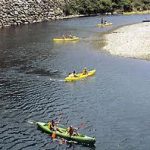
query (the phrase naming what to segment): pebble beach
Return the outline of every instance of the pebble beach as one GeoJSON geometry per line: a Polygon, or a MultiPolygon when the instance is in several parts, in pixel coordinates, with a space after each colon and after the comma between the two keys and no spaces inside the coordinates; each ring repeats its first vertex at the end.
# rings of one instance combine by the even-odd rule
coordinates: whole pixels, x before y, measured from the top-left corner
{"type": "Polygon", "coordinates": [[[126,26],[119,28],[115,30],[110,33],[104,35],[105,41],[106,39],[106,45],[102,48],[105,50],[109,52],[110,54],[115,55],[126,57],[137,58],[142,59],[146,59],[150,60],[150,22],[146,22],[144,23],[140,23],[126,26]]]}

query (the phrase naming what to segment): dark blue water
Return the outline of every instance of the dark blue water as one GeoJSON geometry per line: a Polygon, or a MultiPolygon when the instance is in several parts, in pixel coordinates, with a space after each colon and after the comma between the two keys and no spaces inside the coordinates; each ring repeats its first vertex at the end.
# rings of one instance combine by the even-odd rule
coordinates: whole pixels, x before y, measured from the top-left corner
{"type": "Polygon", "coordinates": [[[102,33],[123,25],[141,22],[141,21],[146,18],[150,15],[134,15],[132,16],[114,16],[106,17],[109,21],[113,23],[113,27],[103,28],[97,28],[96,24],[100,22],[100,17],[90,17],[80,18],[28,25],[14,28],[7,28],[0,31],[0,121],[0,149],[5,150],[27,150],[66,149],[91,150],[89,149],[106,150],[149,150],[150,146],[150,91],[150,63],[149,61],[113,56],[102,50],[102,33]],[[62,145],[57,142],[52,142],[50,136],[38,130],[35,125],[30,123],[31,120],[46,122],[51,119],[60,120],[61,124],[78,126],[83,125],[79,130],[79,132],[96,137],[96,142],[95,147],[90,147],[76,144],[69,148],[64,144],[62,145]],[[80,71],[85,66],[89,69],[97,69],[96,75],[85,80],[72,83],[66,83],[62,80],[73,70],[80,71]],[[80,42],[58,43],[54,43],[51,38],[71,33],[81,38],[80,42]]]}

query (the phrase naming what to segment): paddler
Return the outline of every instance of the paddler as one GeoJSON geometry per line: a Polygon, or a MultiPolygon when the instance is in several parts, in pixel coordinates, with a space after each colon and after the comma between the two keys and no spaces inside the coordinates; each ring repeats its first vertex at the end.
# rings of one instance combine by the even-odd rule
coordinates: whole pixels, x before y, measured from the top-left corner
{"type": "Polygon", "coordinates": [[[59,120],[58,122],[56,122],[53,120],[51,121],[49,121],[48,124],[48,128],[53,131],[59,131],[58,127],[57,129],[57,124],[59,124],[59,120]]]}
{"type": "Polygon", "coordinates": [[[73,73],[74,77],[77,77],[76,72],[74,70],[73,73]]]}
{"type": "Polygon", "coordinates": [[[67,36],[72,39],[74,37],[71,35],[71,34],[67,36]]]}
{"type": "Polygon", "coordinates": [[[64,35],[62,35],[62,38],[65,39],[67,37],[64,35]]]}
{"type": "Polygon", "coordinates": [[[104,24],[104,20],[102,16],[101,20],[101,24],[104,24]]]}
{"type": "Polygon", "coordinates": [[[82,70],[82,74],[85,75],[88,73],[88,72],[86,68],[86,67],[82,70]]]}
{"type": "Polygon", "coordinates": [[[70,136],[74,135],[78,135],[77,130],[78,129],[76,129],[71,126],[70,125],[67,129],[67,131],[70,136]]]}
{"type": "Polygon", "coordinates": [[[73,127],[71,126],[69,127],[68,127],[67,131],[70,136],[72,136],[74,131],[73,127]]]}
{"type": "Polygon", "coordinates": [[[105,19],[104,24],[106,25],[108,23],[105,19]]]}
{"type": "Polygon", "coordinates": [[[48,128],[53,131],[57,128],[55,128],[55,124],[54,120],[50,121],[48,123],[48,128]]]}
{"type": "Polygon", "coordinates": [[[77,77],[76,72],[74,70],[73,73],[69,73],[69,77],[77,77]]]}

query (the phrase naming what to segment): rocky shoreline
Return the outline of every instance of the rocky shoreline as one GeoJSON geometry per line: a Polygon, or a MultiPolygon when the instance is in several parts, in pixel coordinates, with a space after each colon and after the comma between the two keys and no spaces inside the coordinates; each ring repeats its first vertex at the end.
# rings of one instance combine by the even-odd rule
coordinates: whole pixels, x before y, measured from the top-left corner
{"type": "Polygon", "coordinates": [[[34,23],[51,20],[59,19],[63,19],[65,16],[63,12],[63,9],[65,5],[65,0],[1,0],[0,3],[0,28],[7,27],[14,25],[18,25],[25,24],[34,23]]]}
{"type": "Polygon", "coordinates": [[[113,31],[113,32],[104,35],[105,41],[106,39],[106,45],[102,48],[107,51],[111,54],[113,55],[117,55],[125,57],[137,58],[150,60],[150,23],[148,22],[144,22],[146,23],[142,23],[131,25],[125,26],[113,31]]]}

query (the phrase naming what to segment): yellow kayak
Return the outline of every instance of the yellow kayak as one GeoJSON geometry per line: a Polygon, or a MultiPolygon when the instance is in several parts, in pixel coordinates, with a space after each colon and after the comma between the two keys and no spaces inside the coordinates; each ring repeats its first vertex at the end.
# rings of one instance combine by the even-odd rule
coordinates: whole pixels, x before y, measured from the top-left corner
{"type": "Polygon", "coordinates": [[[66,82],[70,82],[80,80],[86,78],[90,76],[93,76],[95,74],[96,70],[94,69],[95,70],[88,71],[88,73],[84,75],[82,74],[84,73],[77,73],[76,76],[72,76],[72,74],[70,77],[70,75],[67,77],[65,79],[66,82]]]}
{"type": "Polygon", "coordinates": [[[53,41],[75,41],[79,40],[79,37],[74,36],[71,38],[67,37],[63,38],[64,37],[58,38],[53,38],[53,41]]]}
{"type": "Polygon", "coordinates": [[[102,23],[96,25],[99,27],[103,27],[110,26],[113,24],[111,23],[100,24],[102,23]]]}

